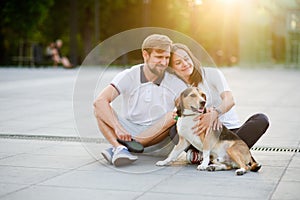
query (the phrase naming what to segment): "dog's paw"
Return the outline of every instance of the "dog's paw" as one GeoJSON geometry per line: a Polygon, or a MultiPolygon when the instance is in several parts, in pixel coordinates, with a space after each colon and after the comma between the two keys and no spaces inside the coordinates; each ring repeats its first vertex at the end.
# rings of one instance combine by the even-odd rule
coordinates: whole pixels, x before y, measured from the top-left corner
{"type": "Polygon", "coordinates": [[[253,167],[252,166],[250,170],[253,172],[257,172],[261,169],[262,165],[258,163],[253,167]]]}
{"type": "Polygon", "coordinates": [[[239,168],[241,169],[237,169],[235,172],[236,175],[244,175],[247,171],[243,168],[239,168]]]}
{"type": "Polygon", "coordinates": [[[156,166],[168,166],[169,164],[169,162],[164,160],[162,161],[160,161],[156,162],[156,166]]]}
{"type": "Polygon", "coordinates": [[[217,168],[213,165],[208,165],[210,166],[207,166],[206,170],[209,171],[215,171],[216,169],[217,168]]]}
{"type": "Polygon", "coordinates": [[[208,165],[203,165],[201,164],[197,166],[197,170],[203,171],[207,170],[208,165]]]}

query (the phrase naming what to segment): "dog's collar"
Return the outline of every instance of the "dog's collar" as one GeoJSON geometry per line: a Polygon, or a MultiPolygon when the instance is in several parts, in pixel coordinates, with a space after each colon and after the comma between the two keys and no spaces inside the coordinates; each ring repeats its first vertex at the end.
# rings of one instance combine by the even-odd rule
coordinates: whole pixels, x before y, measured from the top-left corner
{"type": "Polygon", "coordinates": [[[185,109],[182,114],[182,116],[194,116],[199,114],[201,113],[192,112],[194,111],[190,110],[185,109]]]}

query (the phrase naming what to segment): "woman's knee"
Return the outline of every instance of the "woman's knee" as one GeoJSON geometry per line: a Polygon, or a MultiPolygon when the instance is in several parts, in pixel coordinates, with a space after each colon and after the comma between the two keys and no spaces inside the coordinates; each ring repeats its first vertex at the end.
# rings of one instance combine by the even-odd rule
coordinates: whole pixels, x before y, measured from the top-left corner
{"type": "Polygon", "coordinates": [[[262,113],[258,113],[254,115],[253,118],[256,122],[257,123],[258,123],[261,128],[262,130],[263,128],[263,133],[267,130],[270,124],[270,122],[268,116],[262,113]]]}
{"type": "Polygon", "coordinates": [[[262,124],[264,124],[267,129],[269,125],[270,124],[268,116],[262,113],[258,113],[258,115],[257,113],[258,117],[262,124]]]}

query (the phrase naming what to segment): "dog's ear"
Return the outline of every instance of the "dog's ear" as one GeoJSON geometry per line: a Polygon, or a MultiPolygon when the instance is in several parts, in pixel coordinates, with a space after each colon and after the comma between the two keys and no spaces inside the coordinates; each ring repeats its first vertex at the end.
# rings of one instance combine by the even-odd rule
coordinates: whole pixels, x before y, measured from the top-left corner
{"type": "Polygon", "coordinates": [[[182,94],[175,100],[175,104],[177,111],[176,112],[178,117],[181,117],[182,113],[183,109],[182,111],[182,105],[183,107],[182,102],[182,94]]]}
{"type": "Polygon", "coordinates": [[[206,100],[206,95],[207,94],[203,93],[201,95],[204,99],[206,102],[207,98],[206,100]]]}
{"type": "Polygon", "coordinates": [[[198,92],[205,101],[208,100],[206,98],[206,94],[201,90],[197,87],[197,90],[198,92]]]}

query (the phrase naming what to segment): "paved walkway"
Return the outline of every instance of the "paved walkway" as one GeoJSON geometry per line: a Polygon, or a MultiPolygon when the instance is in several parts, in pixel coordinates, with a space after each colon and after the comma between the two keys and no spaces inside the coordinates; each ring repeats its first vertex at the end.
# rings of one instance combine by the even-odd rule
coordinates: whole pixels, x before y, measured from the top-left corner
{"type": "Polygon", "coordinates": [[[91,68],[84,74],[78,69],[67,70],[59,68],[28,69],[24,68],[0,68],[0,199],[18,199],[37,200],[60,199],[68,200],[85,199],[207,199],[276,199],[280,200],[295,199],[300,199],[300,156],[299,152],[300,136],[299,132],[300,128],[300,94],[298,90],[300,83],[300,71],[289,69],[252,69],[226,68],[222,69],[234,93],[237,104],[237,109],[242,120],[257,112],[265,112],[271,120],[271,126],[265,135],[261,138],[252,151],[254,156],[264,167],[257,173],[250,172],[242,176],[235,176],[234,171],[210,172],[198,172],[195,165],[185,165],[179,162],[170,167],[160,168],[153,164],[162,157],[141,156],[134,165],[120,168],[116,168],[106,164],[99,152],[108,145],[97,130],[95,121],[91,118],[91,106],[85,107],[80,105],[79,97],[72,95],[80,90],[76,85],[81,78],[76,78],[78,73],[85,80],[89,80],[98,76],[97,87],[89,88],[89,83],[85,86],[86,90],[78,92],[83,94],[92,89],[95,96],[103,87],[120,70],[114,69],[91,68]],[[79,142],[79,135],[84,139],[84,143],[79,142]]]}

